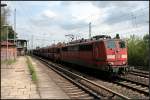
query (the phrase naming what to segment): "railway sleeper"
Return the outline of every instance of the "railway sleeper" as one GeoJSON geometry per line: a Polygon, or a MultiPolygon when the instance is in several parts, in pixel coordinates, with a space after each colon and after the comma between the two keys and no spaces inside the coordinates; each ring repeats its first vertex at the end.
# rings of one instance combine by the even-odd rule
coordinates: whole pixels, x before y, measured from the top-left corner
{"type": "Polygon", "coordinates": [[[78,90],[80,89],[76,90],[67,90],[66,93],[70,93],[81,92],[83,90],[78,90]]]}
{"type": "Polygon", "coordinates": [[[59,84],[60,86],[69,87],[77,87],[71,84],[59,84]]]}
{"type": "Polygon", "coordinates": [[[70,89],[68,90],[76,89],[80,89],[78,87],[74,86],[64,86],[63,88],[70,89]]]}
{"type": "Polygon", "coordinates": [[[148,88],[146,87],[141,87],[140,90],[148,90],[148,88]]]}
{"type": "Polygon", "coordinates": [[[84,99],[93,100],[94,98],[90,96],[88,97],[82,97],[79,99],[84,99]]]}
{"type": "Polygon", "coordinates": [[[76,87],[74,85],[68,84],[59,84],[60,86],[69,87],[76,87]]]}
{"type": "Polygon", "coordinates": [[[128,85],[136,87],[138,85],[134,84],[130,84],[128,85]]]}
{"type": "Polygon", "coordinates": [[[70,91],[81,91],[81,88],[80,90],[77,86],[77,88],[65,88],[65,90],[70,91]]]}
{"type": "Polygon", "coordinates": [[[141,85],[137,85],[137,86],[134,87],[136,88],[141,88],[141,85]]]}
{"type": "Polygon", "coordinates": [[[131,83],[126,82],[122,81],[124,82],[119,82],[126,85],[131,85],[131,83]]]}
{"type": "Polygon", "coordinates": [[[81,91],[77,92],[69,92],[68,94],[78,95],[81,94],[85,94],[85,92],[84,91],[81,91]]]}
{"type": "Polygon", "coordinates": [[[72,95],[69,97],[78,98],[85,97],[89,97],[89,94],[85,93],[87,94],[77,95],[72,95]]]}

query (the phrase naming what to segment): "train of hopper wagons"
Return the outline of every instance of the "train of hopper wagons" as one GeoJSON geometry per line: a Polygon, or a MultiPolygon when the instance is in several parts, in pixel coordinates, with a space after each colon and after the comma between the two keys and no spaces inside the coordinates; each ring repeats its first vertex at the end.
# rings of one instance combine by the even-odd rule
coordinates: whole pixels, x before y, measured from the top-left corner
{"type": "Polygon", "coordinates": [[[83,39],[70,42],[64,45],[55,45],[41,48],[37,48],[32,51],[34,55],[35,55],[51,60],[65,62],[77,65],[82,66],[85,68],[90,68],[94,69],[99,70],[110,73],[121,74],[127,71],[127,43],[125,40],[121,39],[111,38],[110,36],[104,35],[97,35],[99,36],[95,36],[90,39],[83,39]]]}

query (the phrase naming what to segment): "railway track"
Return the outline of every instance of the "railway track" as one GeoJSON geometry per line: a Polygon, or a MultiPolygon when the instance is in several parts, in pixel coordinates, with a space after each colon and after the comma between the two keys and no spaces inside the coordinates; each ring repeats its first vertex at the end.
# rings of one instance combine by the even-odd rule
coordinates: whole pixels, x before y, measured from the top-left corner
{"type": "Polygon", "coordinates": [[[133,67],[132,66],[131,71],[144,74],[149,74],[149,71],[145,71],[141,69],[143,68],[139,69],[136,69],[133,67]]]}
{"type": "Polygon", "coordinates": [[[93,94],[88,92],[85,87],[84,87],[79,84],[75,84],[73,81],[72,83],[73,79],[70,83],[70,81],[68,81],[68,79],[71,80],[69,77],[65,76],[66,77],[68,78],[66,79],[65,79],[59,75],[58,74],[53,76],[56,78],[53,79],[57,85],[63,89],[64,92],[65,90],[65,92],[70,98],[71,99],[96,99],[100,98],[96,96],[98,95],[93,95],[93,94]]]}
{"type": "Polygon", "coordinates": [[[147,96],[149,95],[149,88],[146,84],[146,86],[137,82],[126,79],[122,78],[119,78],[119,81],[114,81],[114,83],[115,83],[122,86],[126,87],[133,90],[143,94],[147,96]]]}
{"type": "Polygon", "coordinates": [[[130,98],[114,91],[108,88],[104,87],[104,86],[90,80],[82,76],[78,75],[59,66],[51,62],[49,62],[43,59],[39,58],[37,58],[49,67],[60,75],[64,77],[66,79],[70,81],[68,82],[59,81],[58,83],[62,88],[63,86],[63,88],[70,97],[72,99],[121,99],[119,98],[126,99],[130,99],[130,98]],[[69,92],[70,91],[72,92],[69,92]]]}
{"type": "Polygon", "coordinates": [[[137,84],[145,87],[149,87],[149,78],[147,78],[139,76],[132,74],[128,73],[130,74],[127,74],[123,76],[118,77],[118,79],[131,82],[135,84],[137,84]]]}
{"type": "Polygon", "coordinates": [[[63,73],[67,77],[74,81],[73,85],[68,85],[71,83],[61,82],[57,82],[61,88],[62,87],[66,92],[69,92],[68,95],[72,95],[72,97],[70,96],[72,99],[82,99],[82,98],[87,99],[85,98],[94,99],[96,98],[101,99],[109,99],[107,98],[116,99],[116,98],[131,99],[129,98],[135,99],[139,98],[140,99],[149,99],[147,89],[139,85],[132,83],[129,84],[129,82],[123,80],[119,82],[121,83],[109,82],[105,82],[101,80],[93,78],[88,77],[90,76],[84,75],[81,73],[77,72],[77,73],[71,69],[70,70],[72,72],[68,72],[69,70],[63,69],[63,66],[59,64],[55,64],[51,62],[43,61],[49,65],[54,66],[51,68],[55,68],[57,65],[57,68],[56,69],[63,73]],[[71,88],[71,90],[66,90],[68,86],[69,89],[71,88]],[[76,82],[77,84],[81,84],[78,86],[76,86],[76,82]],[[84,89],[79,89],[82,87],[86,88],[84,89]],[[65,85],[66,83],[67,85],[67,86],[66,88],[65,85]],[[62,67],[59,69],[60,65],[62,67]],[[87,92],[90,91],[90,94],[87,92]],[[75,72],[77,75],[76,77],[75,72]],[[71,91],[72,89],[74,91],[71,91]],[[81,87],[79,86],[81,85],[81,87]],[[132,89],[131,87],[132,85],[132,89]],[[133,87],[134,85],[134,89],[133,87]],[[92,92],[92,96],[91,94],[92,92]],[[94,93],[94,97],[93,95],[94,93]],[[72,73],[73,72],[75,73],[72,73]],[[73,74],[70,74],[71,73],[73,74]],[[87,94],[84,94],[85,93],[87,94]],[[81,97],[80,96],[81,94],[81,97]]]}
{"type": "Polygon", "coordinates": [[[149,75],[141,73],[133,72],[128,72],[131,74],[142,77],[147,78],[149,78],[149,75]]]}
{"type": "Polygon", "coordinates": [[[144,71],[135,69],[132,70],[128,73],[135,75],[146,78],[149,78],[149,72],[144,71]]]}

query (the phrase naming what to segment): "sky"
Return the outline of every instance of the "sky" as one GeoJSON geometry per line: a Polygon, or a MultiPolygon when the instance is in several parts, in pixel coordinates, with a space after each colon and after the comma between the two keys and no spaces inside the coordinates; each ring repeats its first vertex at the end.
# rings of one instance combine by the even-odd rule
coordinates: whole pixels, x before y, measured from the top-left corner
{"type": "Polygon", "coordinates": [[[67,42],[71,39],[65,35],[69,34],[73,34],[77,39],[86,38],[90,37],[89,36],[89,24],[91,21],[91,30],[92,36],[103,34],[109,35],[113,37],[118,33],[119,33],[121,38],[126,38],[130,37],[130,35],[134,34],[139,37],[141,37],[149,32],[149,1],[2,1],[2,3],[6,3],[8,8],[10,9],[10,15],[8,16],[8,20],[10,24],[10,25],[14,26],[14,9],[16,9],[16,31],[18,34],[18,38],[25,39],[29,40],[29,48],[32,48],[32,44],[33,42],[33,47],[39,46],[41,47],[50,45],[54,43],[63,42],[67,42]]]}

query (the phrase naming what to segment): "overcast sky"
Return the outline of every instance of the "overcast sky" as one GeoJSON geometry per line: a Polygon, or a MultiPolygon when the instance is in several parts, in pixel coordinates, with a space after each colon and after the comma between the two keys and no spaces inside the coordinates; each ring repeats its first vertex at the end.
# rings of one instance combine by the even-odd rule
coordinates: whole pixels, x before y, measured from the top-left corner
{"type": "Polygon", "coordinates": [[[16,29],[19,38],[25,39],[29,40],[31,45],[31,41],[33,38],[34,47],[38,45],[39,46],[44,46],[49,45],[53,43],[62,42],[64,41],[67,42],[69,38],[64,36],[68,34],[73,34],[78,38],[88,38],[89,31],[88,26],[89,22],[93,23],[92,24],[92,36],[102,34],[106,34],[111,36],[114,37],[116,33],[120,34],[121,38],[126,38],[133,34],[138,35],[136,36],[142,37],[144,34],[149,33],[149,2],[147,1],[10,1],[4,2],[3,0],[3,3],[7,3],[8,7],[11,9],[11,13],[9,17],[9,21],[11,25],[14,25],[13,18],[14,10],[16,7],[16,18],[17,20],[16,29]]]}

